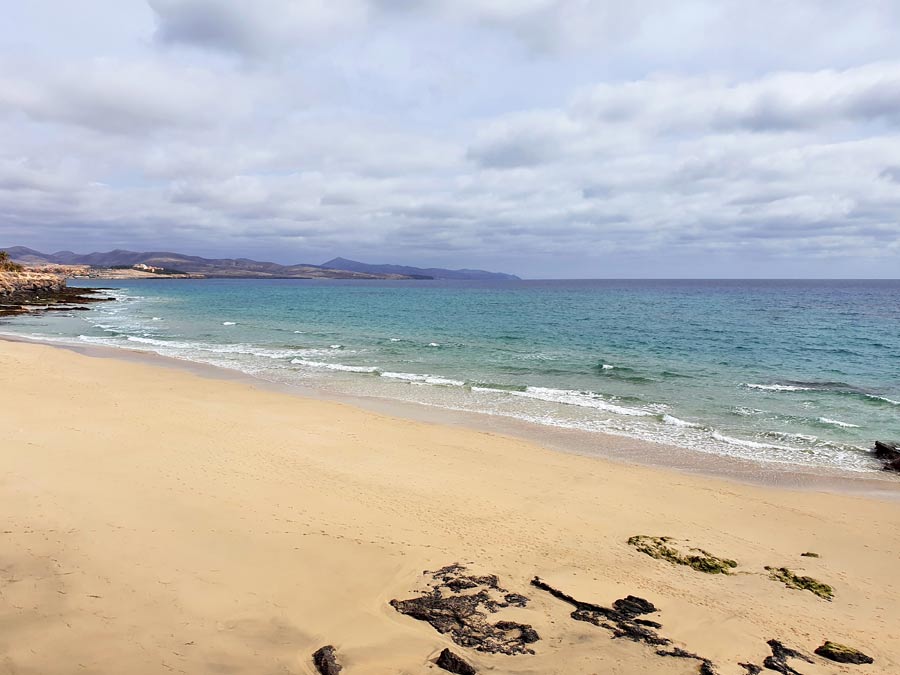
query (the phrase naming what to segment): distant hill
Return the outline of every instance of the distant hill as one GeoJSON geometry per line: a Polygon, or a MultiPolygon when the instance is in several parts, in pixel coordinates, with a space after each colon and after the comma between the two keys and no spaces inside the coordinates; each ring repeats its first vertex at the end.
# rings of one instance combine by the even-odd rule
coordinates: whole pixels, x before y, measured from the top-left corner
{"type": "Polygon", "coordinates": [[[338,258],[322,265],[306,264],[284,265],[271,262],[262,262],[244,258],[232,259],[210,259],[170,252],[139,252],[124,250],[78,254],[71,251],[64,251],[48,254],[24,247],[16,246],[5,249],[14,261],[34,265],[50,264],[73,265],[86,265],[96,268],[130,267],[139,264],[192,274],[199,274],[212,278],[318,278],[363,279],[514,279],[518,277],[476,270],[460,270],[426,269],[389,265],[374,265],[338,258]]]}
{"type": "Polygon", "coordinates": [[[519,280],[517,276],[509,274],[470,269],[462,269],[454,270],[439,268],[423,268],[386,264],[369,264],[338,257],[326,262],[321,265],[326,268],[373,274],[397,274],[415,278],[449,279],[464,280],[519,280]]]}

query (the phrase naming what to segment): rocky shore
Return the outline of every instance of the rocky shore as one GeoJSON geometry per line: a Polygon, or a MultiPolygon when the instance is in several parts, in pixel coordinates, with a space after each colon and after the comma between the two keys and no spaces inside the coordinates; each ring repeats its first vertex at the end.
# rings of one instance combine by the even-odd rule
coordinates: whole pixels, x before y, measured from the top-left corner
{"type": "Polygon", "coordinates": [[[25,270],[16,270],[0,271],[0,317],[13,316],[35,311],[61,310],[66,311],[85,309],[84,304],[112,300],[99,294],[104,289],[68,288],[65,276],[46,272],[25,270]]]}

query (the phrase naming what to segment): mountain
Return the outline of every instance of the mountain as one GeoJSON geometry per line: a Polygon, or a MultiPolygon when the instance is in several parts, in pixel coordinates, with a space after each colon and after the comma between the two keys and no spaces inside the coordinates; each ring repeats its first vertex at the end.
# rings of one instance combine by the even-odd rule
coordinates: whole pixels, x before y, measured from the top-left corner
{"type": "Polygon", "coordinates": [[[214,278],[283,278],[398,279],[409,278],[403,275],[363,273],[345,270],[337,270],[309,264],[285,265],[242,258],[236,259],[209,259],[170,252],[137,252],[125,250],[79,254],[69,251],[64,251],[48,254],[24,247],[12,247],[5,249],[14,261],[34,265],[47,264],[86,265],[96,268],[114,268],[129,267],[139,264],[214,278]]]}
{"type": "Polygon", "coordinates": [[[113,251],[78,254],[71,251],[63,251],[47,254],[29,248],[17,246],[0,250],[6,250],[14,261],[32,265],[52,264],[69,265],[86,265],[96,268],[112,268],[131,267],[138,264],[191,274],[199,274],[213,278],[327,278],[372,279],[480,279],[485,280],[518,279],[514,276],[477,270],[425,269],[392,265],[371,265],[342,258],[336,258],[322,265],[305,264],[283,265],[271,262],[261,262],[245,258],[231,259],[210,259],[170,252],[138,252],[118,249],[113,251]]]}
{"type": "Polygon", "coordinates": [[[338,257],[322,264],[322,267],[371,274],[397,274],[415,278],[451,279],[460,280],[519,280],[517,276],[509,274],[470,269],[453,270],[440,268],[423,268],[386,264],[369,264],[338,257]]]}

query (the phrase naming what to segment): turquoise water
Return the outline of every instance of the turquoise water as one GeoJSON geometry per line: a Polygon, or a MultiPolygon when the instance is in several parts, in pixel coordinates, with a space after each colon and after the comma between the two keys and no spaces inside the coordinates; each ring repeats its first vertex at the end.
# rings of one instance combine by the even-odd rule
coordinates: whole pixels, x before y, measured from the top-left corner
{"type": "Polygon", "coordinates": [[[900,281],[654,281],[380,282],[272,280],[151,280],[116,282],[118,302],[96,306],[90,311],[9,320],[0,330],[55,340],[139,349],[239,370],[273,381],[309,385],[337,393],[370,395],[517,418],[541,424],[657,440],[702,452],[775,462],[875,471],[879,466],[867,452],[875,439],[900,439],[900,281]]]}

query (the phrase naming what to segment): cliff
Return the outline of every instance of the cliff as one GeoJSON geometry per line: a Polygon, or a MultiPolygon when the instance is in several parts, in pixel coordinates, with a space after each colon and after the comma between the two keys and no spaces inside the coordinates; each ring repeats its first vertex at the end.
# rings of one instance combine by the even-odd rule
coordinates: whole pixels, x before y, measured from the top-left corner
{"type": "Polygon", "coordinates": [[[58,297],[66,291],[66,282],[65,277],[50,273],[28,271],[0,271],[0,305],[14,305],[52,299],[58,297]]]}

